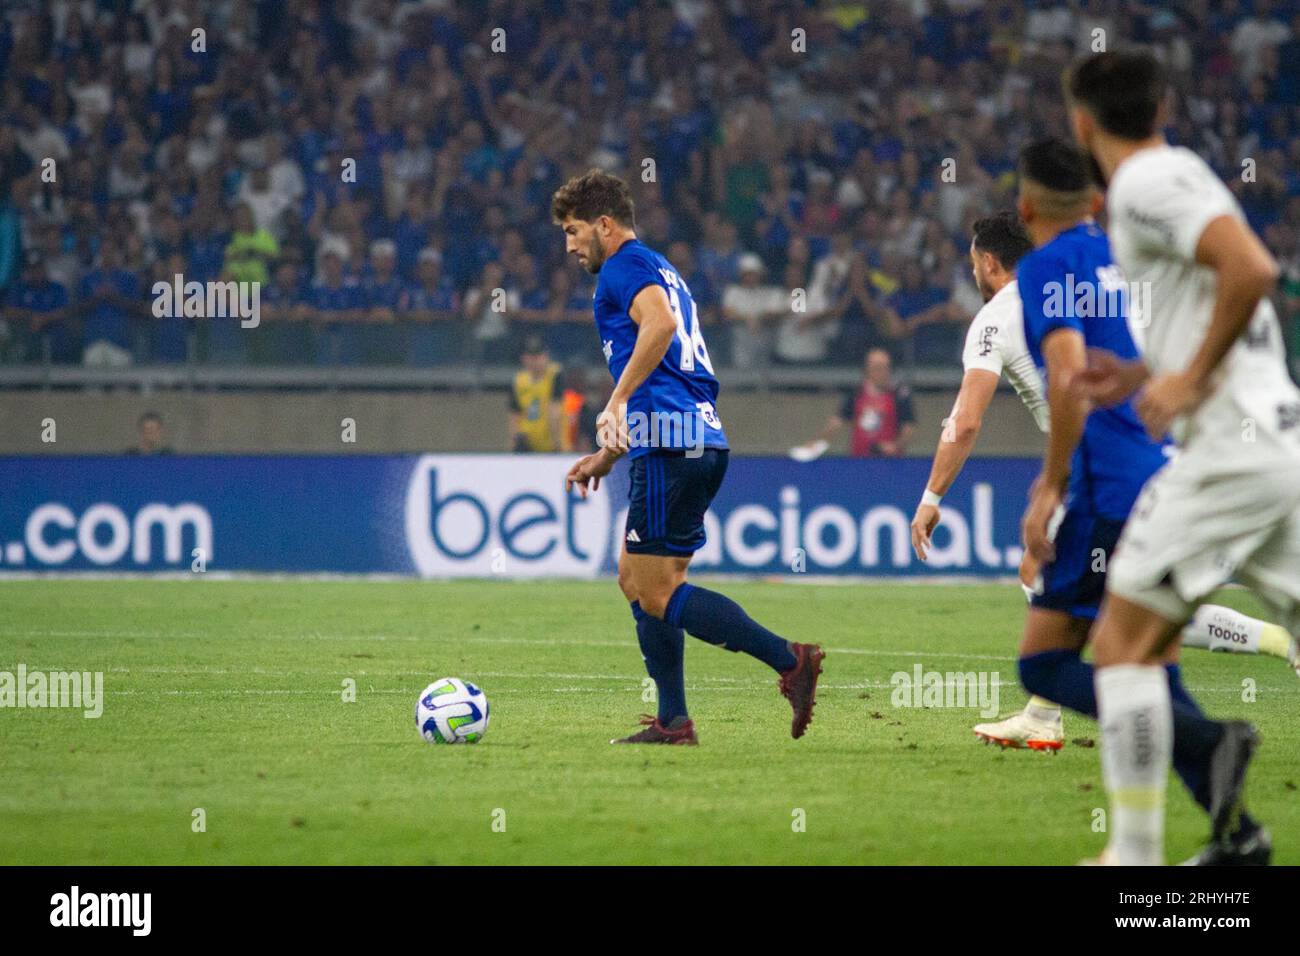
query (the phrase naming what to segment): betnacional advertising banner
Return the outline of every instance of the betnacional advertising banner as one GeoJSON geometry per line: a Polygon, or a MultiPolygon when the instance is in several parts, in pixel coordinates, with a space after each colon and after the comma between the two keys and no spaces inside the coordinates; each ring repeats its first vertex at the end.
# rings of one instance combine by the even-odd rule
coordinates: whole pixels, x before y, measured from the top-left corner
{"type": "MultiPolygon", "coordinates": [[[[418,456],[308,456],[0,457],[0,572],[181,572],[383,574],[428,577],[591,577],[614,573],[623,539],[628,487],[627,463],[622,461],[588,500],[564,491],[564,476],[575,456],[437,454],[418,456]]],[[[733,455],[725,481],[706,518],[707,541],[691,566],[704,572],[774,576],[793,574],[867,576],[1007,576],[1015,573],[1020,558],[1019,523],[1038,461],[1026,459],[973,459],[945,499],[929,562],[922,564],[911,552],[909,522],[928,475],[929,461],[829,459],[808,462],[733,455]]]]}

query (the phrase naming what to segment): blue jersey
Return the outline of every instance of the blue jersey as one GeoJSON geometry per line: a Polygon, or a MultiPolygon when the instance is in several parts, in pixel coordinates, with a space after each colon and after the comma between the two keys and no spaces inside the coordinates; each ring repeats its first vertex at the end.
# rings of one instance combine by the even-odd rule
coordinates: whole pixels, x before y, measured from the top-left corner
{"type": "MultiPolygon", "coordinates": [[[[1026,255],[1017,266],[1017,280],[1022,301],[1027,347],[1041,374],[1045,371],[1041,344],[1051,332],[1065,327],[1081,333],[1088,347],[1105,349],[1128,361],[1140,357],[1129,327],[1126,288],[1121,270],[1112,261],[1108,238],[1096,224],[1087,221],[1065,231],[1044,246],[1026,255]]],[[[1163,445],[1151,441],[1129,400],[1113,408],[1097,408],[1088,415],[1079,445],[1073,456],[1066,501],[1070,509],[1108,519],[1125,520],[1146,480],[1167,461],[1163,445]]]]}
{"type": "Polygon", "coordinates": [[[68,295],[64,286],[56,282],[46,280],[35,283],[20,282],[10,288],[8,300],[10,307],[42,313],[46,313],[61,310],[68,305],[68,295]]]}
{"type": "Polygon", "coordinates": [[[676,334],[663,358],[627,403],[629,454],[634,459],[657,449],[728,448],[727,441],[715,407],[719,388],[699,324],[696,305],[687,285],[667,259],[635,239],[628,240],[602,264],[593,298],[595,321],[609,369],[616,382],[621,376],[634,350],[638,329],[628,312],[637,294],[646,286],[654,283],[665,289],[676,324],[676,334]]]}

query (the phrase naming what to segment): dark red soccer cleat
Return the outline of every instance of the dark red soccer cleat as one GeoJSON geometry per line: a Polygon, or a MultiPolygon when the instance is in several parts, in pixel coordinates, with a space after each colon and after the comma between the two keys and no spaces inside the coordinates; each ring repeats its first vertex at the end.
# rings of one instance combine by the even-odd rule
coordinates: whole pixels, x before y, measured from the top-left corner
{"type": "Polygon", "coordinates": [[[811,722],[815,705],[816,685],[822,669],[821,664],[825,654],[819,645],[793,643],[791,647],[796,659],[796,666],[781,674],[779,685],[782,695],[790,701],[793,711],[791,730],[792,737],[796,739],[802,736],[811,722]]]}
{"type": "Polygon", "coordinates": [[[641,715],[640,723],[646,728],[625,738],[611,740],[611,744],[646,744],[697,745],[698,741],[692,721],[685,717],[677,717],[667,726],[663,725],[658,718],[648,715],[641,715]]]}

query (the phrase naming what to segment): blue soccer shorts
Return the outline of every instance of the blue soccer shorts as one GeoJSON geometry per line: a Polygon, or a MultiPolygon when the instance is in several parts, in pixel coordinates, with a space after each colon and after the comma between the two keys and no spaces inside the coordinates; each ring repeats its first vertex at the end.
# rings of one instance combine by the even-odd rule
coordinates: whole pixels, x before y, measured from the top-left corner
{"type": "Polygon", "coordinates": [[[688,556],[705,544],[704,516],[721,485],[727,468],[729,453],[727,449],[705,449],[698,457],[692,457],[682,451],[655,451],[631,460],[629,506],[625,530],[625,546],[628,553],[667,556],[688,556]]]}
{"type": "Polygon", "coordinates": [[[1124,521],[1105,518],[1090,513],[1067,510],[1054,538],[1056,558],[1041,568],[1041,589],[1030,598],[1031,606],[1065,613],[1075,617],[1091,620],[1096,618],[1105,591],[1106,571],[1124,525],[1124,521]]]}

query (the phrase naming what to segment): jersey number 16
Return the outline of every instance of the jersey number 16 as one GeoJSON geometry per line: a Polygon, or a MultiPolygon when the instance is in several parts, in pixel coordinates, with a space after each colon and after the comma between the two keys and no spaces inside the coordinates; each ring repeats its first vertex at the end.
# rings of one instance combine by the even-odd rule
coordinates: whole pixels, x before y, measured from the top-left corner
{"type": "Polygon", "coordinates": [[[697,361],[711,375],[715,375],[699,323],[697,306],[692,298],[689,326],[683,311],[677,288],[668,287],[667,291],[669,296],[671,308],[676,321],[676,334],[681,346],[679,367],[684,371],[694,371],[697,361]]]}

